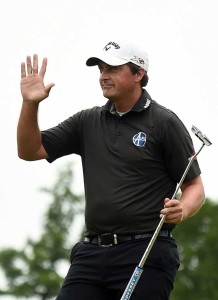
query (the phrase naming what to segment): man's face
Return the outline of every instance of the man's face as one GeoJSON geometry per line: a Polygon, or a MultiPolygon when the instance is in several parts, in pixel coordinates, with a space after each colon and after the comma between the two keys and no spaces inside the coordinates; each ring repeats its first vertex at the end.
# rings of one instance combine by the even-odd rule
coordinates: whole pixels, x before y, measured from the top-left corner
{"type": "Polygon", "coordinates": [[[110,66],[103,62],[99,62],[100,77],[99,79],[100,85],[102,89],[104,97],[105,97],[113,101],[117,101],[121,98],[125,97],[125,95],[131,95],[135,89],[137,84],[138,84],[136,78],[136,74],[133,75],[128,65],[126,64],[118,66],[110,66]]]}

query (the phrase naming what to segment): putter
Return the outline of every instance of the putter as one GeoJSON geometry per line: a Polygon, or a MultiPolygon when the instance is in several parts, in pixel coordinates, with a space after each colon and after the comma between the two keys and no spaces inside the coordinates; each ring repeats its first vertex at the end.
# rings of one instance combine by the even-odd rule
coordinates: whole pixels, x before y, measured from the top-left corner
{"type": "MultiPolygon", "coordinates": [[[[139,263],[136,267],[131,277],[123,294],[121,298],[121,300],[129,300],[140,278],[142,274],[144,265],[150,252],[152,248],[154,243],[156,240],[164,222],[166,216],[164,215],[161,219],[144,253],[139,263]]],[[[171,199],[175,199],[175,197],[181,186],[193,162],[197,156],[201,151],[205,145],[209,147],[212,143],[211,142],[206,135],[202,134],[202,133],[197,127],[193,126],[192,125],[191,131],[201,140],[202,144],[198,152],[189,158],[189,162],[183,174],[171,199]]]]}

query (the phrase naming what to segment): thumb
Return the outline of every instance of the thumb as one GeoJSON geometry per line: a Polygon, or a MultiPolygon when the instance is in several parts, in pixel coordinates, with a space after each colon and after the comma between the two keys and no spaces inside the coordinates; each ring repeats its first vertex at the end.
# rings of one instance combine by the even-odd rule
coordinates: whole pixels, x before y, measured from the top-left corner
{"type": "Polygon", "coordinates": [[[45,90],[47,94],[48,96],[53,86],[55,86],[55,84],[53,83],[48,84],[45,88],[45,90]]]}
{"type": "Polygon", "coordinates": [[[165,198],[164,201],[164,207],[166,203],[170,201],[170,199],[169,198],[165,198]]]}

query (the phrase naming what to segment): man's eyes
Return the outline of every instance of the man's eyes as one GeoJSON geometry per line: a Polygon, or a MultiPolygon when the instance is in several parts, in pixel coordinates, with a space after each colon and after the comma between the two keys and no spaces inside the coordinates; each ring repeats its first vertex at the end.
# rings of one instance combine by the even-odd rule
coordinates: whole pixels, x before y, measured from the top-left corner
{"type": "Polygon", "coordinates": [[[113,66],[109,67],[109,70],[118,70],[119,68],[119,66],[113,66]]]}

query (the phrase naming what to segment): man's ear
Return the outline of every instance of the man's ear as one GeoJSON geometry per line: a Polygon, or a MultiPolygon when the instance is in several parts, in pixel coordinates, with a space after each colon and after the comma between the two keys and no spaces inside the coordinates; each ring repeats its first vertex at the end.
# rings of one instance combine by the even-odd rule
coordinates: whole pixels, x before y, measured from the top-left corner
{"type": "Polygon", "coordinates": [[[135,75],[136,77],[136,82],[140,82],[144,75],[146,71],[144,69],[140,68],[135,75]]]}

